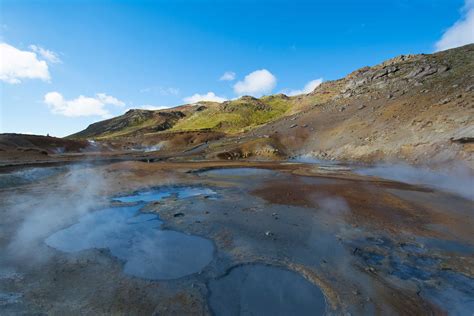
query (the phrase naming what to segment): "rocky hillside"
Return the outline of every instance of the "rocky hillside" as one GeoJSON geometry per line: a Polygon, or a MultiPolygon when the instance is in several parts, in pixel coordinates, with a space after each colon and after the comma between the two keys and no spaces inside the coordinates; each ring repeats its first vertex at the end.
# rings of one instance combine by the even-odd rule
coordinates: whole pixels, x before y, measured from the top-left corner
{"type": "Polygon", "coordinates": [[[93,124],[83,131],[70,136],[76,138],[111,139],[134,143],[145,142],[149,143],[168,142],[168,151],[185,151],[202,144],[206,144],[199,153],[202,157],[231,159],[254,158],[277,159],[300,155],[309,155],[323,159],[377,160],[398,159],[420,162],[427,160],[444,161],[459,158],[472,166],[474,128],[474,44],[430,55],[406,55],[397,57],[375,66],[362,68],[339,80],[325,82],[309,94],[292,97],[281,95],[268,96],[259,99],[247,97],[221,103],[208,102],[196,105],[188,105],[162,111],[132,110],[121,116],[93,124]],[[182,146],[172,148],[177,138],[182,146]]]}
{"type": "Polygon", "coordinates": [[[155,111],[149,110],[131,110],[120,116],[92,124],[82,131],[69,136],[68,138],[94,138],[98,139],[122,137],[133,135],[142,135],[146,133],[158,132],[171,128],[177,121],[185,116],[186,108],[181,107],[174,110],[155,111]]]}
{"type": "Polygon", "coordinates": [[[55,137],[34,135],[6,133],[7,134],[0,134],[0,166],[25,162],[28,161],[39,161],[48,160],[51,154],[54,156],[66,153],[70,153],[74,154],[100,150],[105,148],[100,144],[96,144],[82,140],[69,140],[55,137]]]}
{"type": "Polygon", "coordinates": [[[185,105],[170,109],[156,111],[135,109],[117,117],[92,124],[86,129],[78,133],[69,136],[69,138],[89,138],[100,139],[123,138],[146,135],[168,131],[176,132],[181,131],[201,131],[208,130],[223,132],[229,134],[235,134],[244,132],[256,127],[270,122],[283,116],[296,106],[287,95],[279,94],[258,99],[250,96],[245,96],[238,99],[221,103],[211,102],[203,102],[193,105],[185,105]]]}
{"type": "MultiPolygon", "coordinates": [[[[266,138],[273,144],[278,144],[278,153],[283,147],[285,156],[309,154],[322,159],[355,159],[364,160],[401,159],[419,162],[427,159],[440,161],[459,159],[472,162],[474,131],[474,44],[463,47],[431,55],[400,56],[376,66],[363,68],[352,73],[343,79],[325,83],[308,96],[299,96],[302,104],[313,98],[313,104],[302,106],[298,112],[250,132],[245,139],[266,138]]],[[[227,150],[238,154],[240,150],[238,146],[227,150]]]]}

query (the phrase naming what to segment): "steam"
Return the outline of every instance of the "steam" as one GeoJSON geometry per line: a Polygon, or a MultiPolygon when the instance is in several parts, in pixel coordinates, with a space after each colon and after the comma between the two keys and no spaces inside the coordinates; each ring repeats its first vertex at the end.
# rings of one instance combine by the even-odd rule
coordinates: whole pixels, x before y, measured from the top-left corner
{"type": "Polygon", "coordinates": [[[145,146],[132,147],[131,150],[134,151],[152,152],[162,150],[164,146],[164,142],[161,142],[155,145],[145,146]]]}
{"type": "Polygon", "coordinates": [[[321,196],[314,198],[318,206],[318,211],[314,214],[312,229],[307,242],[311,244],[313,248],[317,249],[316,253],[321,257],[320,259],[330,260],[344,268],[345,268],[348,262],[342,262],[342,258],[346,258],[345,254],[346,250],[341,244],[337,242],[336,236],[345,235],[348,233],[346,226],[345,216],[351,212],[348,204],[343,198],[334,196],[321,196]]]}
{"type": "Polygon", "coordinates": [[[474,200],[474,177],[472,169],[460,164],[441,170],[433,170],[426,168],[411,166],[407,164],[400,163],[398,164],[379,164],[372,167],[357,169],[353,171],[359,174],[373,176],[413,184],[426,186],[456,194],[468,199],[474,200]]]}
{"type": "Polygon", "coordinates": [[[144,148],[144,152],[149,152],[158,151],[162,149],[163,145],[162,143],[152,146],[149,146],[144,148]]]}
{"type": "Polygon", "coordinates": [[[322,160],[310,155],[302,155],[291,159],[294,161],[303,163],[316,164],[322,169],[341,170],[348,170],[349,167],[354,172],[361,175],[374,176],[387,179],[417,185],[421,185],[447,192],[453,193],[468,199],[474,200],[474,171],[470,168],[460,163],[442,166],[445,168],[436,170],[420,166],[413,166],[402,162],[396,163],[382,163],[366,167],[359,167],[356,163],[339,166],[340,162],[329,160],[322,160]]]}
{"type": "Polygon", "coordinates": [[[360,237],[360,231],[353,228],[346,219],[351,212],[350,206],[344,198],[337,196],[327,196],[321,195],[315,199],[318,205],[318,209],[315,213],[312,220],[312,229],[307,241],[311,246],[311,255],[313,259],[317,259],[321,264],[323,271],[327,269],[329,273],[343,276],[345,284],[348,288],[356,288],[364,293],[369,297],[372,297],[374,290],[369,276],[356,269],[354,263],[354,258],[348,245],[350,241],[355,240],[360,237]]]}
{"type": "Polygon", "coordinates": [[[101,192],[106,186],[103,175],[95,169],[75,166],[69,168],[65,174],[58,177],[57,189],[49,190],[54,184],[42,188],[36,187],[28,188],[26,193],[15,195],[7,199],[6,204],[8,216],[15,216],[19,222],[18,228],[12,235],[12,239],[7,248],[8,255],[11,260],[27,260],[33,263],[37,263],[48,259],[41,245],[46,237],[52,233],[73,223],[76,219],[101,203],[101,192]]]}
{"type": "Polygon", "coordinates": [[[292,161],[304,163],[313,164],[323,164],[321,165],[337,164],[338,162],[339,161],[331,160],[325,160],[319,159],[312,155],[308,154],[303,154],[305,155],[300,155],[295,157],[292,159],[290,160],[292,161]]]}

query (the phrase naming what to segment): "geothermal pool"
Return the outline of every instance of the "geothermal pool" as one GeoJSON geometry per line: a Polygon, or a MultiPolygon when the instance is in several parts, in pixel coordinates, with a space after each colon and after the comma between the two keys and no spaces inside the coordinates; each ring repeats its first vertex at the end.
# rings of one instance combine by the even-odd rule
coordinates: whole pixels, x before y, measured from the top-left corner
{"type": "Polygon", "coordinates": [[[220,278],[209,282],[210,296],[209,300],[212,311],[217,315],[309,315],[324,315],[326,305],[324,295],[320,289],[295,272],[271,266],[259,264],[248,264],[233,268],[220,278]]]}
{"type": "Polygon", "coordinates": [[[112,255],[124,262],[124,272],[130,275],[147,279],[175,279],[198,272],[212,260],[214,249],[213,243],[207,239],[174,231],[160,229],[163,223],[156,214],[142,213],[141,209],[149,202],[155,202],[174,195],[181,199],[190,198],[201,195],[211,196],[216,193],[210,189],[195,187],[165,187],[165,188],[141,191],[131,195],[118,197],[112,200],[137,204],[131,206],[113,207],[92,212],[82,217],[78,223],[55,233],[45,240],[48,245],[64,252],[76,252],[95,248],[109,250],[112,255]]]}
{"type": "Polygon", "coordinates": [[[156,163],[124,162],[101,166],[87,165],[55,170],[36,168],[26,172],[3,173],[4,186],[0,185],[0,314],[110,314],[289,315],[351,314],[356,315],[393,314],[440,314],[469,315],[474,307],[474,258],[472,200],[461,191],[445,190],[404,178],[390,181],[385,173],[365,175],[356,167],[335,168],[320,164],[282,163],[156,163]]]}

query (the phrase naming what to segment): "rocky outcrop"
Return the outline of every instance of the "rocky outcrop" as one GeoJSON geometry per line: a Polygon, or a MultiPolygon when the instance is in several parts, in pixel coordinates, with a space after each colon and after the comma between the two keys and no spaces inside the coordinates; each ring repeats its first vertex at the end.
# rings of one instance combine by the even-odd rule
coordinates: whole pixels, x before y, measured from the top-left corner
{"type": "Polygon", "coordinates": [[[353,72],[343,79],[323,83],[309,95],[296,97],[298,102],[308,104],[290,117],[285,117],[264,126],[249,134],[256,138],[268,135],[277,139],[288,155],[311,155],[318,159],[357,160],[371,161],[388,160],[403,160],[417,163],[461,160],[474,168],[473,152],[474,100],[474,44],[430,55],[407,55],[397,57],[372,67],[365,67],[353,72]]]}
{"type": "Polygon", "coordinates": [[[113,136],[115,133],[121,136],[143,134],[147,132],[154,132],[163,131],[169,129],[179,120],[186,115],[181,111],[172,110],[166,111],[158,111],[131,109],[123,115],[114,118],[89,125],[86,129],[78,133],[69,136],[69,138],[89,138],[113,136]]]}

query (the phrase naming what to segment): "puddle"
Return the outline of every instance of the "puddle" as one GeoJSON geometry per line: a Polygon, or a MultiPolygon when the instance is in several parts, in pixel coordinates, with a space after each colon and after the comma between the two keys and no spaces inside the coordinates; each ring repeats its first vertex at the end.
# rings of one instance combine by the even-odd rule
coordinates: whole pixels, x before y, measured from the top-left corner
{"type": "Polygon", "coordinates": [[[436,286],[431,286],[421,292],[422,295],[433,301],[448,311],[450,315],[471,315],[474,310],[474,279],[467,276],[449,271],[442,271],[441,273],[443,280],[436,286]]]}
{"type": "Polygon", "coordinates": [[[474,248],[472,245],[464,244],[459,242],[441,239],[419,237],[418,239],[420,243],[424,244],[426,248],[430,249],[434,249],[444,251],[449,253],[453,252],[468,255],[474,253],[474,248]]]}
{"type": "Polygon", "coordinates": [[[133,202],[139,201],[143,202],[132,206],[108,208],[90,213],[82,217],[76,224],[55,233],[46,239],[46,244],[63,252],[72,253],[89,249],[108,249],[112,255],[124,262],[124,273],[146,279],[175,279],[201,271],[212,260],[214,252],[214,244],[209,240],[201,237],[189,235],[180,232],[160,229],[163,223],[156,214],[139,212],[147,201],[155,201],[175,193],[182,198],[212,193],[212,190],[204,188],[164,188],[163,191],[158,190],[141,192],[133,195],[119,198],[120,201],[133,202]]]}
{"type": "Polygon", "coordinates": [[[228,274],[209,283],[210,297],[209,301],[213,313],[217,315],[324,315],[326,305],[324,295],[320,289],[295,272],[275,267],[258,264],[251,264],[232,268],[228,274]]]}
{"type": "Polygon", "coordinates": [[[19,303],[22,300],[20,299],[24,296],[20,293],[0,293],[0,306],[4,305],[15,304],[19,303]]]}
{"type": "Polygon", "coordinates": [[[423,263],[422,260],[424,259],[416,260],[408,260],[404,261],[397,256],[392,256],[390,259],[390,266],[391,270],[393,270],[389,273],[403,280],[411,280],[415,279],[420,280],[427,280],[431,279],[435,276],[436,270],[431,269],[437,262],[433,259],[427,258],[423,263]]]}
{"type": "MultiPolygon", "coordinates": [[[[308,164],[312,164],[318,167],[318,169],[336,171],[348,171],[352,170],[352,166],[348,163],[335,160],[323,160],[315,158],[311,156],[305,155],[301,156],[299,156],[295,157],[290,160],[292,162],[308,164]]],[[[354,165],[354,163],[351,164],[354,165]]]]}
{"type": "Polygon", "coordinates": [[[220,169],[213,169],[205,171],[200,172],[201,175],[213,176],[222,177],[240,177],[263,176],[269,176],[277,174],[273,170],[258,168],[224,168],[220,169]]]}
{"type": "Polygon", "coordinates": [[[18,280],[22,278],[22,276],[21,274],[16,272],[12,269],[3,267],[0,267],[0,280],[18,280]]]}
{"type": "Polygon", "coordinates": [[[394,247],[392,243],[388,241],[384,238],[372,239],[367,238],[371,245],[368,250],[360,246],[352,253],[361,259],[365,265],[375,267],[379,275],[390,275],[404,281],[408,280],[416,284],[420,290],[420,295],[425,298],[448,311],[454,315],[468,315],[467,311],[472,311],[474,304],[474,279],[461,273],[443,268],[443,259],[430,254],[434,248],[445,248],[448,252],[457,251],[467,254],[472,254],[472,252],[460,245],[450,241],[425,238],[418,237],[416,243],[404,243],[400,244],[398,249],[394,247]],[[375,252],[374,248],[382,253],[375,252]]]}
{"type": "Polygon", "coordinates": [[[216,192],[208,188],[200,187],[163,187],[144,191],[139,191],[132,195],[125,196],[113,198],[112,200],[126,203],[141,202],[149,202],[158,201],[164,198],[170,197],[174,195],[178,198],[182,199],[187,198],[199,196],[215,196],[216,192]]]}
{"type": "Polygon", "coordinates": [[[0,174],[0,188],[14,187],[28,184],[48,178],[66,170],[65,168],[57,167],[44,167],[42,168],[31,168],[3,174],[0,174]]]}

